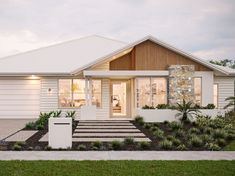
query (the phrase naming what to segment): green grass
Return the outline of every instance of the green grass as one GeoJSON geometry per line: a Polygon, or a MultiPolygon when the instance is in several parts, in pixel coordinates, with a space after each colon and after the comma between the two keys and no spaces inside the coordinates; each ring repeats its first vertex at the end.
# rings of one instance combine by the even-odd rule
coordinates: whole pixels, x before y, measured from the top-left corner
{"type": "Polygon", "coordinates": [[[229,151],[235,151],[235,140],[233,141],[222,150],[229,151]]]}
{"type": "Polygon", "coordinates": [[[184,176],[223,176],[228,175],[230,176],[235,175],[235,161],[0,161],[0,175],[3,176],[38,176],[36,175],[45,176],[73,176],[77,175],[82,176],[113,176],[111,175],[120,176],[148,176],[152,175],[157,176],[161,175],[168,176],[173,176],[177,175],[184,176]]]}

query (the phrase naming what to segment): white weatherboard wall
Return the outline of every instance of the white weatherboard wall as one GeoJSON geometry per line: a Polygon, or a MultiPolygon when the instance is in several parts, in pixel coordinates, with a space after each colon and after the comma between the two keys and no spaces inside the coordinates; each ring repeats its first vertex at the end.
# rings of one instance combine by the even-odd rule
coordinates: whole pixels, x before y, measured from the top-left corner
{"type": "Polygon", "coordinates": [[[235,78],[233,77],[215,77],[214,82],[214,83],[218,84],[218,104],[219,108],[223,108],[228,102],[225,101],[226,98],[232,96],[234,96],[234,82],[235,78]]]}
{"type": "MultiPolygon", "coordinates": [[[[61,109],[63,112],[64,113],[67,111],[71,111],[75,110],[76,112],[76,117],[74,118],[79,119],[80,117],[80,108],[59,108],[58,105],[58,79],[60,78],[50,78],[45,77],[41,79],[41,94],[40,111],[43,112],[49,112],[49,111],[61,109]],[[51,93],[48,92],[49,87],[51,89],[51,93]]],[[[102,101],[101,108],[97,108],[96,111],[96,115],[97,119],[108,119],[109,117],[110,97],[109,88],[110,84],[109,83],[109,79],[102,79],[102,101]]]]}
{"type": "Polygon", "coordinates": [[[12,79],[7,78],[9,79],[0,80],[0,117],[1,119],[10,118],[14,119],[18,118],[25,119],[30,119],[37,118],[39,114],[40,108],[40,80],[12,79]]]}

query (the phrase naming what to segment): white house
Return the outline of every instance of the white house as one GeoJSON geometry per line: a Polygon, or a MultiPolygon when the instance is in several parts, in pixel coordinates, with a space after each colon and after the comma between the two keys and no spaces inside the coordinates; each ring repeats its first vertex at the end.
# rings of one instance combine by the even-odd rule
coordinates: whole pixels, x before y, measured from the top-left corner
{"type": "Polygon", "coordinates": [[[230,96],[234,96],[234,90],[235,70],[210,64],[206,61],[191,55],[161,41],[151,36],[146,37],[130,44],[98,36],[91,36],[15,55],[0,59],[0,118],[37,118],[40,112],[43,112],[60,109],[64,111],[71,110],[77,110],[77,119],[133,119],[144,105],[155,106],[159,104],[165,104],[179,102],[183,99],[190,99],[202,106],[212,103],[219,109],[222,109],[226,103],[224,99],[230,96]]]}

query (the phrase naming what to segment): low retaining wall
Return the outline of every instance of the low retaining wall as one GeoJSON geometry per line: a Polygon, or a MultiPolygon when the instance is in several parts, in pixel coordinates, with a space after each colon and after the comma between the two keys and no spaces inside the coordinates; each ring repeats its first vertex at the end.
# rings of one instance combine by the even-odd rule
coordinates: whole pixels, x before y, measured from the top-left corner
{"type": "MultiPolygon", "coordinates": [[[[137,110],[136,114],[142,116],[144,118],[145,122],[162,122],[166,120],[169,121],[175,121],[179,120],[174,116],[179,112],[177,110],[165,109],[137,109],[137,110]]],[[[213,118],[217,116],[218,115],[224,115],[225,111],[226,110],[220,109],[200,109],[202,115],[207,115],[212,117],[213,118]]]]}

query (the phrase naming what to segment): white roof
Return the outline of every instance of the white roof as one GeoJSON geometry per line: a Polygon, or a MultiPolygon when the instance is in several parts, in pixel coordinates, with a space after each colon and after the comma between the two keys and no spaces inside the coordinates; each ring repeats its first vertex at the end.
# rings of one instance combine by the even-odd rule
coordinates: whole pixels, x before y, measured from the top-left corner
{"type": "Polygon", "coordinates": [[[147,40],[150,40],[160,45],[178,53],[187,57],[217,72],[222,73],[226,75],[235,75],[235,69],[231,69],[226,67],[219,66],[209,63],[209,62],[182,51],[151,36],[147,36],[139,40],[129,44],[115,40],[110,39],[95,35],[75,40],[35,50],[12,56],[7,57],[0,59],[0,75],[22,75],[27,74],[58,75],[63,74],[67,75],[76,74],[94,65],[101,63],[107,62],[115,56],[126,51],[143,42],[147,40]]]}
{"type": "Polygon", "coordinates": [[[125,43],[95,35],[90,36],[54,45],[47,47],[41,48],[27,52],[7,57],[0,59],[0,74],[4,75],[23,74],[70,74],[70,72],[74,70],[90,63],[97,59],[105,56],[111,53],[116,50],[121,48],[126,45],[125,43]]]}

